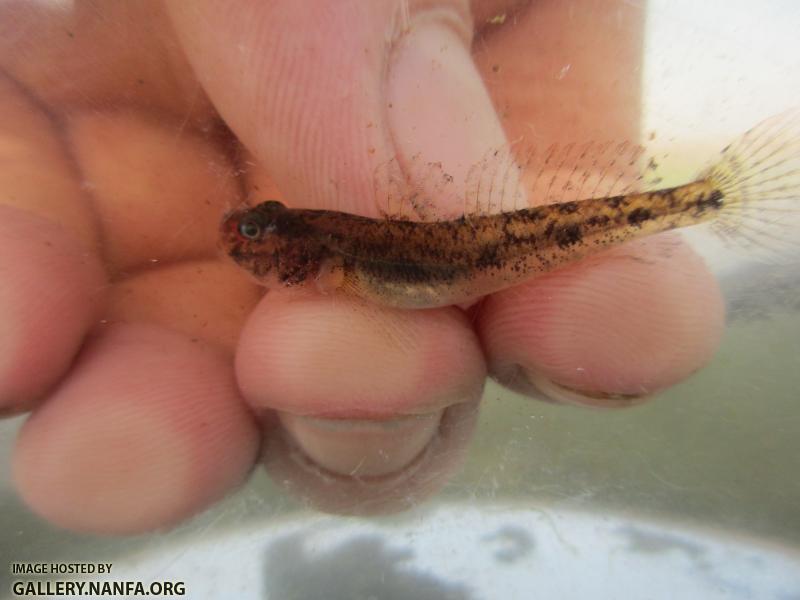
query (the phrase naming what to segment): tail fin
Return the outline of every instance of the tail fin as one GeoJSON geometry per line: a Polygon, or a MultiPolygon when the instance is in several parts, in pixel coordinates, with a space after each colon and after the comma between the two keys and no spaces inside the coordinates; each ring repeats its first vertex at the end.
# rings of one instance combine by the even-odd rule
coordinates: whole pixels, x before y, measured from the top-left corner
{"type": "Polygon", "coordinates": [[[788,259],[792,262],[800,260],[800,108],[795,108],[761,122],[723,150],[720,160],[703,177],[724,194],[724,205],[719,217],[712,227],[725,241],[735,242],[752,254],[760,255],[765,251],[773,258],[783,262],[788,259]]]}

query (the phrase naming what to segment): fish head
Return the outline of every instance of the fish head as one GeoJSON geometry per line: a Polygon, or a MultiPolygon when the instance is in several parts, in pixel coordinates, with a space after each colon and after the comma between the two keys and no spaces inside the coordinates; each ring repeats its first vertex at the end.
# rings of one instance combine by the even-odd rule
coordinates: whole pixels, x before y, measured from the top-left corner
{"type": "Polygon", "coordinates": [[[236,210],[225,215],[220,226],[220,247],[233,261],[253,275],[258,282],[269,287],[274,284],[291,285],[302,282],[307,274],[309,265],[298,264],[298,258],[308,254],[304,249],[307,244],[307,237],[304,233],[304,229],[296,214],[278,201],[271,200],[252,207],[236,210]]]}

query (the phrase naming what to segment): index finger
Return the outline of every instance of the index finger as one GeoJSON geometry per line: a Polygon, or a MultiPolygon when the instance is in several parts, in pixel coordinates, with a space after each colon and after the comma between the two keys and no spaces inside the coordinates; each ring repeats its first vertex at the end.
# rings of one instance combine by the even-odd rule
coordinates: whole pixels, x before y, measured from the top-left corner
{"type": "MultiPolygon", "coordinates": [[[[339,2],[334,6],[317,0],[310,2],[235,3],[235,10],[216,3],[176,3],[169,6],[182,40],[201,81],[228,124],[247,147],[262,161],[280,190],[293,206],[328,208],[374,216],[386,208],[375,205],[375,198],[388,195],[387,188],[375,190],[376,170],[394,159],[399,169],[436,164],[453,177],[453,184],[435,198],[441,212],[463,211],[463,186],[468,168],[481,160],[487,148],[500,147],[507,139],[471,56],[472,22],[468,3],[463,0],[439,0],[435,2],[339,2]]],[[[399,173],[393,175],[419,177],[425,173],[399,173]]]]}
{"type": "MultiPolygon", "coordinates": [[[[390,158],[417,153],[417,147],[439,161],[448,152],[464,164],[476,162],[470,152],[504,141],[502,130],[470,55],[471,23],[467,3],[451,0],[423,4],[400,2],[378,3],[295,3],[287,0],[269,3],[241,2],[223,9],[216,3],[172,4],[171,11],[195,69],[226,121],[264,166],[289,203],[376,215],[373,182],[375,167],[390,158]]],[[[370,475],[402,469],[435,434],[442,411],[452,404],[472,400],[481,393],[486,372],[478,341],[466,317],[456,309],[405,313],[328,297],[296,296],[269,293],[255,310],[243,333],[236,355],[239,383],[252,406],[304,417],[322,417],[339,425],[321,432],[318,420],[286,419],[298,444],[324,466],[344,474],[363,467],[365,454],[374,453],[370,475]],[[355,421],[381,421],[387,426],[366,446],[355,421]],[[361,439],[361,453],[347,454],[347,441],[361,439]]]]}

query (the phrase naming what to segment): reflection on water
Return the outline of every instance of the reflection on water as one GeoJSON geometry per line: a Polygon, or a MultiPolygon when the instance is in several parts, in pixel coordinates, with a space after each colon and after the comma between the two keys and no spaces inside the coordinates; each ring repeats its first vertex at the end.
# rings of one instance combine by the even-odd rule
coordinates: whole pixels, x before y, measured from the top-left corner
{"type": "Polygon", "coordinates": [[[531,534],[522,527],[514,526],[505,526],[486,536],[481,540],[488,545],[497,547],[493,555],[494,559],[500,562],[512,563],[522,559],[535,551],[535,539],[531,534]]]}
{"type": "Polygon", "coordinates": [[[735,277],[729,277],[722,280],[724,295],[728,299],[727,313],[729,321],[752,321],[776,319],[782,316],[790,318],[800,313],[800,263],[793,265],[783,265],[777,266],[763,265],[743,271],[735,277]]]}
{"type": "Polygon", "coordinates": [[[268,547],[265,557],[264,587],[270,597],[291,600],[326,598],[332,600],[348,600],[356,598],[406,599],[419,598],[434,600],[468,600],[474,597],[466,586],[445,580],[420,570],[410,569],[406,566],[415,553],[410,548],[394,549],[388,544],[386,539],[376,535],[357,536],[322,550],[314,548],[313,539],[309,542],[304,534],[296,534],[277,540],[268,547]]]}
{"type": "Polygon", "coordinates": [[[596,514],[547,508],[538,510],[518,503],[499,500],[491,502],[443,502],[402,517],[363,520],[322,517],[301,511],[280,519],[254,518],[247,527],[230,527],[213,535],[196,534],[188,544],[165,544],[149,553],[114,560],[114,569],[128,579],[185,580],[191,598],[298,599],[332,598],[385,599],[428,598],[437,600],[561,598],[640,598],[672,600],[677,597],[727,600],[757,598],[794,599],[800,586],[800,556],[780,547],[774,547],[708,530],[688,529],[674,522],[644,521],[632,515],[610,513],[596,514]]]}

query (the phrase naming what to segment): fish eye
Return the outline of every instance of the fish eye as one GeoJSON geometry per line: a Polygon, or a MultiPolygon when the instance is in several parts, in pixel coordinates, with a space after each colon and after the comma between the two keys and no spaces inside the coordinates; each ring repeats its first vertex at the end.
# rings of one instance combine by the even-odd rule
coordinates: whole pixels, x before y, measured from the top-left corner
{"type": "Polygon", "coordinates": [[[246,220],[239,223],[238,230],[239,234],[245,238],[252,241],[257,240],[261,237],[262,231],[262,227],[256,222],[252,220],[246,220]]]}

